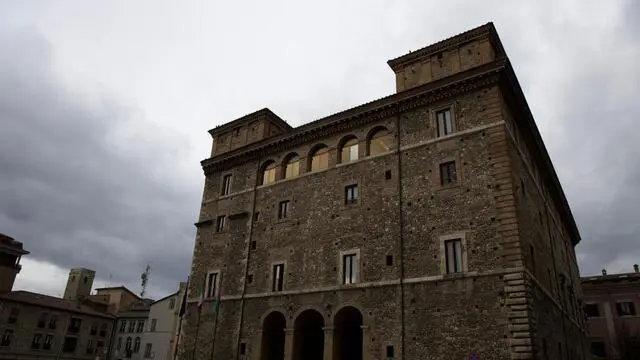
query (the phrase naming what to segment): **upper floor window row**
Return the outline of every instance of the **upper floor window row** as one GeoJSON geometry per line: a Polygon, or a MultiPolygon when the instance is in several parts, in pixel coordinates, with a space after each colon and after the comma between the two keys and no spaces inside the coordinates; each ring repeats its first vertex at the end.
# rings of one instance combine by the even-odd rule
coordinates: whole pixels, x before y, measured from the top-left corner
{"type": "MultiPolygon", "coordinates": [[[[291,153],[285,157],[280,167],[276,162],[272,160],[265,162],[261,167],[259,175],[259,185],[265,185],[273,183],[279,180],[293,178],[301,174],[301,159],[298,153],[291,153]]],[[[383,127],[377,127],[372,130],[366,140],[366,156],[373,156],[387,153],[395,148],[395,143],[394,134],[389,130],[383,127]]],[[[324,144],[318,144],[312,147],[307,156],[306,172],[312,172],[321,171],[329,168],[330,151],[328,146],[324,144]]],[[[360,143],[357,137],[350,135],[343,138],[338,144],[337,163],[348,163],[360,159],[360,143]]]]}

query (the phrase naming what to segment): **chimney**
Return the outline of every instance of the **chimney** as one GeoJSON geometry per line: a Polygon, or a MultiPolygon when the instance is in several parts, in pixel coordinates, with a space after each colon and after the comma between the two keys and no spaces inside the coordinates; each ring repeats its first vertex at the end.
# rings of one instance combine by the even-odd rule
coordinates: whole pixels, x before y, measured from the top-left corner
{"type": "Polygon", "coordinates": [[[633,266],[635,274],[636,273],[640,273],[639,266],[638,264],[634,264],[633,266]]]}
{"type": "Polygon", "coordinates": [[[602,269],[602,275],[605,276],[607,275],[607,273],[606,269],[602,269]]]}

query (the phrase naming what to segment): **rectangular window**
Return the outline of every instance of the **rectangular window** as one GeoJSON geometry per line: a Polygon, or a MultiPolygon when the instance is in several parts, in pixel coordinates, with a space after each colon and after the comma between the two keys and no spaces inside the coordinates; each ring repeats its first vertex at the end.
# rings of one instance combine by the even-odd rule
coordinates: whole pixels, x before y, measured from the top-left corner
{"type": "Polygon", "coordinates": [[[122,320],[120,323],[119,333],[120,332],[125,332],[126,328],[126,320],[122,320]]]}
{"type": "Polygon", "coordinates": [[[77,338],[75,337],[65,337],[65,338],[62,351],[66,353],[71,353],[75,352],[77,345],[77,338]]]}
{"type": "Polygon", "coordinates": [[[445,136],[453,132],[453,127],[451,114],[451,110],[449,108],[438,111],[436,114],[438,137],[445,136]]]}
{"type": "Polygon", "coordinates": [[[461,239],[455,239],[451,240],[445,241],[445,249],[446,269],[447,274],[458,273],[463,272],[462,261],[462,243],[461,239]]]}
{"type": "Polygon", "coordinates": [[[87,343],[86,354],[92,354],[93,352],[93,340],[91,339],[89,339],[87,343]]]}
{"type": "Polygon", "coordinates": [[[605,357],[607,356],[605,343],[600,341],[593,341],[595,342],[591,342],[591,353],[593,356],[600,357],[605,357]]]}
{"type": "Polygon", "coordinates": [[[47,313],[42,313],[39,318],[37,323],[37,327],[40,328],[45,328],[46,324],[47,317],[47,313]]]}
{"type": "Polygon", "coordinates": [[[351,284],[356,283],[357,279],[357,263],[356,254],[344,254],[343,257],[343,284],[351,284]]]}
{"type": "Polygon", "coordinates": [[[287,218],[289,214],[289,207],[290,201],[286,200],[288,201],[281,201],[279,204],[278,218],[280,219],[287,218]]]}
{"type": "Polygon", "coordinates": [[[584,307],[584,311],[587,317],[591,318],[594,317],[600,317],[599,307],[598,304],[586,304],[584,307]]]}
{"type": "Polygon", "coordinates": [[[135,330],[135,326],[136,322],[132,320],[130,321],[129,322],[128,331],[129,333],[133,333],[135,330]]]}
{"type": "Polygon", "coordinates": [[[9,318],[8,316],[7,322],[10,324],[14,324],[17,323],[20,312],[19,308],[15,308],[15,307],[10,310],[9,318]]]}
{"type": "Polygon", "coordinates": [[[284,264],[278,264],[273,266],[272,279],[272,291],[283,291],[284,266],[284,264]]]}
{"type": "Polygon", "coordinates": [[[151,332],[155,332],[156,330],[157,322],[157,318],[156,320],[155,318],[151,320],[150,329],[151,332]]]}
{"type": "Polygon", "coordinates": [[[387,255],[386,258],[386,265],[388,266],[392,266],[393,264],[393,256],[391,255],[387,255]]]}
{"type": "Polygon", "coordinates": [[[227,195],[231,193],[231,189],[232,175],[230,174],[223,176],[222,188],[221,191],[221,195],[227,195]]]}
{"type": "Polygon", "coordinates": [[[136,332],[143,332],[144,330],[144,321],[142,320],[140,321],[138,321],[137,326],[136,332]]]}
{"type": "Polygon", "coordinates": [[[123,338],[119,337],[117,343],[117,348],[116,346],[117,351],[121,351],[120,350],[122,346],[122,339],[123,338]]]}
{"type": "Polygon", "coordinates": [[[217,217],[216,226],[216,232],[221,232],[225,230],[225,228],[226,216],[222,215],[217,217]]]}
{"type": "Polygon", "coordinates": [[[68,332],[71,333],[76,333],[80,332],[82,321],[81,319],[77,318],[71,318],[70,322],[69,323],[68,332]]]}
{"type": "Polygon", "coordinates": [[[350,185],[345,187],[345,204],[353,204],[357,203],[358,194],[358,190],[357,185],[350,185]]]}
{"type": "Polygon", "coordinates": [[[39,349],[41,345],[42,335],[43,334],[34,334],[32,341],[31,348],[32,349],[39,349]]]}
{"type": "Polygon", "coordinates": [[[440,175],[441,185],[452,184],[456,182],[457,178],[455,161],[451,161],[440,164],[440,175]]]}
{"type": "Polygon", "coordinates": [[[245,355],[246,353],[246,342],[245,344],[244,342],[240,344],[240,355],[245,355]]]}
{"type": "Polygon", "coordinates": [[[535,274],[536,267],[535,254],[535,250],[533,246],[534,245],[529,245],[530,256],[531,260],[532,268],[533,273],[535,274]]]}
{"type": "Polygon", "coordinates": [[[169,302],[169,309],[172,310],[175,308],[175,298],[171,298],[169,302]]]}
{"type": "Polygon", "coordinates": [[[253,221],[255,222],[259,222],[260,220],[260,212],[255,212],[253,215],[253,221]]]}
{"type": "Polygon", "coordinates": [[[218,273],[214,272],[208,274],[206,280],[206,288],[205,297],[210,298],[212,298],[216,296],[216,292],[217,282],[218,273]]]}
{"type": "Polygon", "coordinates": [[[14,330],[6,329],[3,334],[2,338],[0,341],[0,346],[7,347],[11,345],[11,341],[13,336],[13,331],[14,330]]]}
{"type": "Polygon", "coordinates": [[[145,346],[145,350],[144,355],[145,358],[150,358],[151,356],[152,349],[152,345],[151,343],[147,343],[145,346]]]}
{"type": "Polygon", "coordinates": [[[58,314],[52,314],[49,319],[49,329],[56,329],[57,325],[58,314]]]}
{"type": "Polygon", "coordinates": [[[49,334],[47,334],[44,339],[44,341],[42,347],[43,350],[50,350],[52,346],[53,340],[53,335],[49,334]]]}
{"type": "Polygon", "coordinates": [[[96,335],[97,333],[97,323],[93,322],[95,323],[92,323],[90,330],[90,335],[96,335]]]}
{"type": "Polygon", "coordinates": [[[620,302],[616,303],[616,308],[618,316],[632,316],[636,315],[635,306],[636,305],[632,302],[620,302]]]}
{"type": "Polygon", "coordinates": [[[393,345],[388,345],[386,349],[386,357],[389,358],[394,358],[395,354],[394,347],[393,345]]]}

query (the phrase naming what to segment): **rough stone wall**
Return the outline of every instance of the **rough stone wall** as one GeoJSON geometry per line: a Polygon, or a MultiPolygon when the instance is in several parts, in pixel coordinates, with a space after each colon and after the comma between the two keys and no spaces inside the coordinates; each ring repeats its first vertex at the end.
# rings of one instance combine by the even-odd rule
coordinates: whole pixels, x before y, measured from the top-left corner
{"type": "Polygon", "coordinates": [[[444,50],[419,59],[397,70],[396,75],[396,86],[398,92],[405,90],[433,81],[443,78],[450,75],[476,67],[494,60],[495,56],[495,52],[488,38],[481,38],[469,42],[456,47],[449,48],[444,50]]]}
{"type": "Polygon", "coordinates": [[[532,324],[533,338],[532,349],[537,359],[543,359],[545,347],[550,360],[569,358],[586,352],[584,333],[584,320],[579,300],[582,296],[575,253],[566,225],[561,222],[557,205],[549,195],[548,187],[540,171],[541,166],[532,155],[506,103],[504,109],[509,135],[509,155],[511,162],[516,209],[522,256],[532,288],[532,324]],[[558,348],[565,349],[561,358],[558,348]],[[561,273],[567,280],[561,280],[561,273]]]}

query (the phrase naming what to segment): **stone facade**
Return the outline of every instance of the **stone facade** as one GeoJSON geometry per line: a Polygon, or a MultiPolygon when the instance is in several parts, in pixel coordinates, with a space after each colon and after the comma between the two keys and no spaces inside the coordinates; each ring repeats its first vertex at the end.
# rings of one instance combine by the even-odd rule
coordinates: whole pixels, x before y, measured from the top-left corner
{"type": "Polygon", "coordinates": [[[582,286],[584,293],[584,310],[587,320],[592,355],[596,359],[636,359],[640,353],[640,272],[638,265],[634,265],[634,271],[630,273],[618,274],[607,274],[605,270],[601,276],[582,277],[582,286]]]}
{"type": "Polygon", "coordinates": [[[581,240],[566,200],[516,78],[493,25],[487,24],[388,62],[396,74],[397,93],[293,129],[266,108],[209,131],[214,139],[211,158],[203,161],[205,183],[189,284],[189,314],[183,322],[180,359],[314,360],[379,359],[466,359],[476,355],[483,359],[585,359],[588,354],[580,308],[581,291],[574,246],[581,240]],[[193,307],[203,291],[205,300],[200,315],[193,307]],[[217,297],[222,301],[219,311],[213,311],[217,297]]]}

